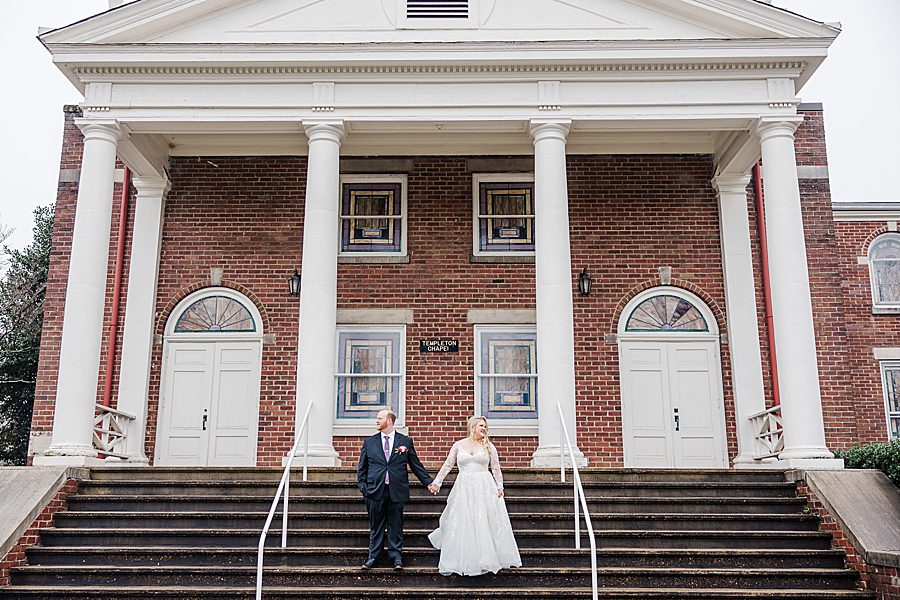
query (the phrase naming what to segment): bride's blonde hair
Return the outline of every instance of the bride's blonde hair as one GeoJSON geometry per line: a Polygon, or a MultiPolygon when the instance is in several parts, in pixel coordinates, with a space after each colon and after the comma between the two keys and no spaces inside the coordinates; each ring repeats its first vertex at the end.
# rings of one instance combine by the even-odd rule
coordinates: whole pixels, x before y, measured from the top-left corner
{"type": "MultiPolygon", "coordinates": [[[[479,421],[483,421],[487,430],[489,431],[489,425],[488,421],[485,417],[481,416],[473,416],[468,419],[467,426],[468,432],[468,436],[474,439],[474,430],[476,426],[479,421]]],[[[487,448],[489,444],[489,436],[487,431],[485,437],[481,441],[482,445],[487,448]]]]}

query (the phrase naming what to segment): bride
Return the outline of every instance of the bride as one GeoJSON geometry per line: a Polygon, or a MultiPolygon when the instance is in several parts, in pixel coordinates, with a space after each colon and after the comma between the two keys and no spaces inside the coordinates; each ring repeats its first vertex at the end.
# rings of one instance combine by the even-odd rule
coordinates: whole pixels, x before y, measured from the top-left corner
{"type": "Polygon", "coordinates": [[[503,482],[497,451],[488,438],[488,424],[484,417],[474,416],[468,419],[468,437],[454,443],[437,477],[428,489],[436,493],[456,462],[459,473],[449,494],[446,506],[440,518],[439,527],[428,536],[433,546],[441,550],[438,571],[444,575],[457,574],[475,576],[490,572],[495,573],[503,568],[521,566],[521,561],[504,500],[503,482]]]}

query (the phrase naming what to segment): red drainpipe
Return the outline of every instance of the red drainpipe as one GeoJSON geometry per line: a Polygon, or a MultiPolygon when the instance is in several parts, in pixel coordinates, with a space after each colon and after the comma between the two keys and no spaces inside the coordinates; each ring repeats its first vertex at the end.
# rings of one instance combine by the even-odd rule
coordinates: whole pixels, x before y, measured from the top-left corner
{"type": "Polygon", "coordinates": [[[780,392],[778,380],[778,373],[772,309],[772,302],[767,247],[767,238],[765,222],[765,213],[760,165],[758,161],[753,168],[753,173],[756,211],[760,247],[762,280],[763,286],[767,336],[774,405],[780,406],[780,392]]]}
{"type": "Polygon", "coordinates": [[[111,319],[108,333],[106,371],[102,400],[102,406],[110,407],[111,401],[113,372],[116,355],[117,332],[120,307],[120,301],[128,209],[128,203],[130,192],[130,180],[131,174],[129,169],[126,165],[124,172],[120,205],[115,264],[111,319]]]}

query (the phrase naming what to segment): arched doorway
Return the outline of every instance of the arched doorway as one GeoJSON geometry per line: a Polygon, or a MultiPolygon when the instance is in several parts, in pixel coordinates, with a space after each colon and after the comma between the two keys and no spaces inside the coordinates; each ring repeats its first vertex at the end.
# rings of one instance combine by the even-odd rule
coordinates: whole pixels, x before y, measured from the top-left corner
{"type": "Polygon", "coordinates": [[[219,466],[255,466],[258,429],[262,326],[259,311],[246,296],[226,288],[206,288],[188,296],[173,310],[166,326],[157,434],[155,465],[219,466]]]}
{"type": "Polygon", "coordinates": [[[711,311],[699,297],[681,289],[667,286],[649,289],[637,295],[627,304],[620,317],[618,331],[623,430],[624,462],[626,467],[689,468],[723,468],[727,466],[727,452],[718,327],[711,311]]]}

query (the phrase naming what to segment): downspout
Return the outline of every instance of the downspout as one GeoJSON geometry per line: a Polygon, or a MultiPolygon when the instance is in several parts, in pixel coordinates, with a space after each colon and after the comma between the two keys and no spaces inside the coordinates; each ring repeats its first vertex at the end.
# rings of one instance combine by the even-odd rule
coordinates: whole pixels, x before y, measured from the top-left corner
{"type": "Polygon", "coordinates": [[[771,289],[770,285],[764,203],[760,164],[758,161],[752,169],[754,184],[755,202],[760,250],[761,271],[763,287],[767,337],[774,406],[780,406],[780,394],[773,320],[771,289]]]}
{"type": "Polygon", "coordinates": [[[109,407],[111,403],[113,372],[116,356],[118,323],[121,299],[121,292],[128,209],[128,202],[130,194],[130,182],[131,174],[127,165],[124,170],[119,216],[114,277],[114,282],[111,313],[111,319],[108,334],[107,347],[106,374],[101,405],[109,407]]]}

